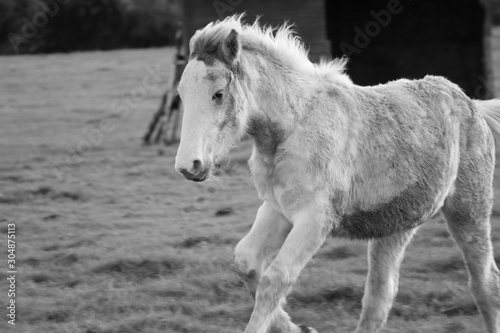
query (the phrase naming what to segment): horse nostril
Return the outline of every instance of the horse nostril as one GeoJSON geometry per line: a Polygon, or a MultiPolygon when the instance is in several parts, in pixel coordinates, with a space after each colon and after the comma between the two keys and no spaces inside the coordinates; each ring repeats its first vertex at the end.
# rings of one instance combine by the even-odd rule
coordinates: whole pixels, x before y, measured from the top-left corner
{"type": "Polygon", "coordinates": [[[202,170],[203,165],[201,160],[197,159],[193,161],[193,174],[198,175],[202,170]]]}
{"type": "Polygon", "coordinates": [[[189,178],[193,175],[186,169],[182,168],[178,170],[185,178],[189,178]]]}

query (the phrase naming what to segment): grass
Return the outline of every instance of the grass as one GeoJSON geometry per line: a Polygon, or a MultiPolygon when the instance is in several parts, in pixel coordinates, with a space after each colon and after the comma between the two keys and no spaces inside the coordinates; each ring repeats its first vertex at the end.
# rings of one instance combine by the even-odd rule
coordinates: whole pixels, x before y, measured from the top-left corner
{"type": "MultiPolygon", "coordinates": [[[[0,321],[0,332],[100,333],[173,332],[233,333],[243,331],[254,303],[232,269],[232,252],[236,243],[249,229],[260,202],[243,164],[246,150],[237,151],[238,160],[221,186],[213,183],[198,185],[184,181],[173,169],[176,147],[141,147],[140,140],[165,88],[165,83],[150,91],[126,116],[113,114],[111,104],[116,100],[125,100],[124,94],[140,86],[149,66],[161,65],[162,77],[168,78],[173,49],[164,48],[145,50],[79,53],[63,55],[0,57],[0,91],[4,94],[0,100],[0,229],[5,236],[8,223],[16,223],[18,280],[16,293],[18,315],[15,328],[0,321]],[[95,129],[103,118],[114,121],[115,129],[103,135],[102,143],[93,146],[77,161],[71,160],[71,152],[85,137],[81,131],[95,129]],[[63,168],[64,176],[58,180],[57,167],[63,168]]],[[[410,245],[402,268],[400,291],[384,332],[484,332],[483,325],[467,289],[467,275],[458,250],[443,224],[442,217],[438,216],[423,227],[410,245]]],[[[349,332],[354,329],[361,309],[361,300],[366,273],[366,243],[330,239],[308,265],[289,299],[287,307],[295,321],[311,324],[321,332],[349,332]]],[[[498,262],[500,258],[500,218],[496,212],[492,218],[493,234],[498,262]]],[[[500,29],[495,31],[495,67],[500,70],[500,29]]],[[[500,95],[500,71],[496,71],[496,93],[500,95]]],[[[6,272],[1,270],[0,280],[5,281],[6,272]]],[[[496,172],[496,189],[500,185],[496,172]]]]}

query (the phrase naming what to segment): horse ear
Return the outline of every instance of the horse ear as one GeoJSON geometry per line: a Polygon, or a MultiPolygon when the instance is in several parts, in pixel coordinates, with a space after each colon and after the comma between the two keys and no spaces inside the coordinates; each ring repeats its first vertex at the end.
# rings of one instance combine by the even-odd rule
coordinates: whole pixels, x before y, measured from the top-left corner
{"type": "Polygon", "coordinates": [[[222,49],[222,53],[224,60],[230,64],[234,63],[235,60],[237,60],[240,54],[241,48],[240,38],[238,32],[233,28],[228,35],[224,40],[221,47],[222,49]]]}

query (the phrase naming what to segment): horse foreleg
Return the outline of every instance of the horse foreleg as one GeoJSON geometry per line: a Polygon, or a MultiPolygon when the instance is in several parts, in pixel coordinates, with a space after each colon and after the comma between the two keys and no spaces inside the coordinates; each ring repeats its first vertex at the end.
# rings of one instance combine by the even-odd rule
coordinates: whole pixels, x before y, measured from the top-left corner
{"type": "Polygon", "coordinates": [[[254,223],[250,231],[237,245],[234,252],[234,261],[237,274],[244,283],[254,299],[258,283],[262,274],[265,269],[266,263],[280,249],[292,226],[285,218],[266,203],[264,203],[259,209],[254,223]]]}
{"type": "MultiPolygon", "coordinates": [[[[234,258],[236,270],[240,278],[244,283],[254,299],[261,276],[281,247],[292,227],[291,223],[267,204],[265,202],[260,208],[255,221],[250,232],[239,242],[235,249],[234,258]]],[[[276,312],[272,321],[270,332],[275,333],[283,333],[293,332],[295,326],[291,321],[287,313],[279,308],[276,312]]]]}
{"type": "MultiPolygon", "coordinates": [[[[257,287],[255,307],[245,332],[248,333],[265,333],[270,327],[272,332],[275,328],[271,326],[274,319],[282,313],[281,306],[284,302],[287,294],[291,289],[302,270],[323,243],[331,229],[331,225],[332,221],[322,214],[316,209],[311,209],[306,211],[301,211],[292,217],[293,227],[283,244],[276,257],[264,272],[257,287]]],[[[315,332],[305,327],[300,327],[294,325],[289,332],[315,332]]]]}
{"type": "Polygon", "coordinates": [[[362,313],[355,333],[375,333],[380,331],[384,325],[386,321],[394,299],[397,293],[399,281],[399,269],[404,256],[405,249],[416,231],[415,229],[383,238],[371,240],[368,247],[368,253],[369,269],[364,292],[362,313]]]}

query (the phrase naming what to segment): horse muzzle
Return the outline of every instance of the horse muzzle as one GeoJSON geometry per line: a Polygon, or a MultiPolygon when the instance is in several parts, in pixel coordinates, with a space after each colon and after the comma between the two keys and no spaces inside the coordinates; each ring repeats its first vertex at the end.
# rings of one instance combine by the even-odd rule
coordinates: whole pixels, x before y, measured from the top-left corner
{"type": "Polygon", "coordinates": [[[176,167],[176,170],[180,173],[188,180],[194,181],[197,182],[201,182],[207,179],[208,177],[209,172],[209,168],[205,166],[203,162],[200,160],[196,159],[192,162],[192,166],[190,168],[180,167],[176,167]]]}

